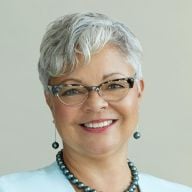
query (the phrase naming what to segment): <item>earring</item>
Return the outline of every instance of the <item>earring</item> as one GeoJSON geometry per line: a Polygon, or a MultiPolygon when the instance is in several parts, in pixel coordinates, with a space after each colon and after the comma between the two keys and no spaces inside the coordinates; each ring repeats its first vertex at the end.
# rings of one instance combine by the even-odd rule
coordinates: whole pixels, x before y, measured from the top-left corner
{"type": "Polygon", "coordinates": [[[140,139],[141,135],[140,132],[136,131],[136,133],[135,131],[133,135],[134,139],[140,139]]]}
{"type": "MultiPolygon", "coordinates": [[[[56,127],[55,129],[55,139],[53,140],[55,140],[52,144],[52,148],[55,149],[57,149],[59,146],[59,144],[56,140],[56,127]]],[[[54,119],[53,122],[54,123],[55,123],[54,119]]]]}
{"type": "MultiPolygon", "coordinates": [[[[139,131],[137,131],[135,131],[133,135],[134,139],[140,139],[141,137],[141,135],[139,131]]],[[[136,129],[138,130],[139,126],[139,122],[137,125],[137,128],[136,129]]]]}
{"type": "Polygon", "coordinates": [[[52,143],[52,148],[57,149],[59,147],[59,143],[55,141],[55,142],[52,143]]]}

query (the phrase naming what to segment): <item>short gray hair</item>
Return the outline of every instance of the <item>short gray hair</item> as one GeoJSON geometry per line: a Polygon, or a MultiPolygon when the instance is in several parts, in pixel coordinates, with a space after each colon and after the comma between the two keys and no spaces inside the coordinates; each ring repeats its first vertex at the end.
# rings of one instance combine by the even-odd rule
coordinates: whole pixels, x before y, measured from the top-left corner
{"type": "Polygon", "coordinates": [[[84,59],[84,64],[90,61],[92,55],[102,49],[105,45],[110,44],[116,47],[127,57],[128,61],[134,68],[136,72],[138,80],[142,78],[141,64],[142,48],[139,41],[131,31],[122,23],[116,21],[103,14],[97,13],[76,13],[72,14],[66,15],[56,20],[49,25],[47,30],[43,38],[40,48],[40,56],[38,64],[39,76],[40,80],[43,84],[44,90],[47,90],[48,81],[52,77],[58,76],[72,72],[75,68],[78,63],[78,54],[80,53],[84,59]]]}

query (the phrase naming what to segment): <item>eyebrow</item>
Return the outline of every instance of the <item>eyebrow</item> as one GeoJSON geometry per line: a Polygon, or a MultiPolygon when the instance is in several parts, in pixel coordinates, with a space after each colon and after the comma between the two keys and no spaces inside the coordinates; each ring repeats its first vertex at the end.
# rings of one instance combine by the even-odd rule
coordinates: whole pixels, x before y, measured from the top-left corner
{"type": "Polygon", "coordinates": [[[109,78],[110,76],[117,75],[126,76],[126,75],[119,73],[111,73],[103,76],[103,80],[109,78]]]}
{"type": "MultiPolygon", "coordinates": [[[[114,75],[119,75],[126,76],[124,74],[118,73],[109,73],[111,74],[104,75],[102,79],[103,80],[104,80],[114,75]]],[[[74,78],[68,78],[70,79],[65,79],[59,83],[70,81],[75,81],[79,83],[83,83],[82,80],[74,78]]]]}

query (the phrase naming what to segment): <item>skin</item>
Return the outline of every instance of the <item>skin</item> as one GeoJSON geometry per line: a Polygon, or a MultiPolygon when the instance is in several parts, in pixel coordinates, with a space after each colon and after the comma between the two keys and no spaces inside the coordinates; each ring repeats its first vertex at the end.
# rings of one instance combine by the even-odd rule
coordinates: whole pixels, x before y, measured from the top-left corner
{"type": "MultiPolygon", "coordinates": [[[[131,178],[130,171],[127,165],[128,149],[128,142],[133,133],[138,121],[138,114],[139,106],[144,87],[144,81],[139,79],[140,91],[138,91],[138,87],[135,82],[134,86],[122,100],[114,102],[107,102],[95,92],[90,92],[87,100],[83,104],[76,106],[67,106],[61,103],[58,98],[50,94],[45,94],[46,100],[51,110],[54,119],[55,125],[63,141],[64,147],[64,158],[65,162],[73,173],[81,180],[88,185],[91,186],[99,191],[112,191],[110,192],[122,191],[127,187],[131,178]],[[116,119],[117,121],[105,131],[100,133],[91,133],[84,130],[79,124],[102,119],[116,119]],[[118,177],[111,177],[111,175],[118,175],[118,177]]],[[[83,84],[90,85],[98,85],[103,82],[109,80],[132,76],[134,75],[134,71],[131,65],[127,63],[125,57],[114,47],[107,45],[99,52],[93,56],[88,64],[83,65],[81,55],[79,58],[80,63],[73,73],[65,76],[50,79],[50,84],[57,84],[63,81],[70,83],[76,83],[80,80],[83,84]]]]}

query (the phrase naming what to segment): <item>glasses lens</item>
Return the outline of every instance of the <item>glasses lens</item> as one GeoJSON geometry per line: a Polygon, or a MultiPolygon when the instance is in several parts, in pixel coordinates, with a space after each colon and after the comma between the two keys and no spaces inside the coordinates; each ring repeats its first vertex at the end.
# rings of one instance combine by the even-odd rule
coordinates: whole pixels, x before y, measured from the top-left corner
{"type": "Polygon", "coordinates": [[[125,80],[115,80],[102,84],[100,91],[101,96],[105,99],[109,101],[117,101],[121,99],[126,96],[129,90],[129,86],[127,81],[125,80]]]}
{"type": "Polygon", "coordinates": [[[69,85],[71,86],[63,86],[63,88],[59,91],[58,95],[62,102],[67,105],[74,105],[82,103],[86,98],[88,93],[87,89],[84,87],[79,85],[75,86],[73,85],[69,85]]]}

